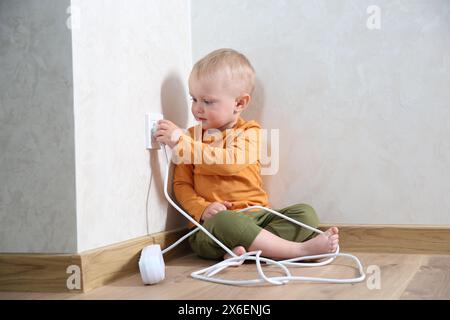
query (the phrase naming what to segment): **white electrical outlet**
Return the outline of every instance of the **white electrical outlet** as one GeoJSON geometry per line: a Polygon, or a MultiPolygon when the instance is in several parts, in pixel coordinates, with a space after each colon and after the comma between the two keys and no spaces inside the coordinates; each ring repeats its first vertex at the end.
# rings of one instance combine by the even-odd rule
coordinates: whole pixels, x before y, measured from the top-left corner
{"type": "Polygon", "coordinates": [[[160,149],[160,144],[156,140],[154,136],[153,135],[156,130],[158,120],[159,120],[163,119],[163,115],[160,113],[148,113],[146,114],[145,115],[145,145],[146,149],[160,149]]]}

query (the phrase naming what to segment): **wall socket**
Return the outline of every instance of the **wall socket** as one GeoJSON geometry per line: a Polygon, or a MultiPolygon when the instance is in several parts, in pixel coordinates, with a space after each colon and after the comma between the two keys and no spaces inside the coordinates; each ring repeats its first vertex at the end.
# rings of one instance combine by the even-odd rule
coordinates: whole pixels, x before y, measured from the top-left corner
{"type": "Polygon", "coordinates": [[[146,113],[145,116],[145,148],[148,149],[160,149],[160,144],[156,140],[153,135],[153,134],[156,130],[157,124],[158,121],[163,119],[163,115],[160,113],[146,113]]]}

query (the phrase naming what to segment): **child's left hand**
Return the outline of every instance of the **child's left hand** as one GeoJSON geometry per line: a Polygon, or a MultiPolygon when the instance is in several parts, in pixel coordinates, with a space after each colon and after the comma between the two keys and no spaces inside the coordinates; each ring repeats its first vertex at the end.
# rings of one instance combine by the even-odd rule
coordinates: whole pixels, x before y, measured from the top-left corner
{"type": "Polygon", "coordinates": [[[167,145],[171,148],[173,148],[178,142],[180,138],[183,133],[181,129],[172,122],[168,120],[164,119],[158,121],[158,125],[157,130],[155,133],[156,141],[163,143],[167,145]]]}

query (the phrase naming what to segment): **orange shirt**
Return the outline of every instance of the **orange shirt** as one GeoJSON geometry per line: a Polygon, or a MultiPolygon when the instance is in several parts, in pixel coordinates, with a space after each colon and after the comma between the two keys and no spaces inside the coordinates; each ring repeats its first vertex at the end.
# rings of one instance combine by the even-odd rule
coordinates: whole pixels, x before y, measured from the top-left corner
{"type": "MultiPolygon", "coordinates": [[[[183,135],[174,149],[174,152],[178,158],[174,174],[173,189],[177,202],[199,223],[205,208],[211,203],[227,201],[232,203],[231,211],[254,205],[268,206],[268,196],[263,188],[263,184],[260,174],[259,150],[260,146],[260,125],[255,121],[246,121],[240,117],[232,130],[216,131],[211,136],[207,130],[200,131],[199,126],[188,128],[189,135],[183,135]]],[[[189,221],[189,228],[194,225],[189,221]]]]}

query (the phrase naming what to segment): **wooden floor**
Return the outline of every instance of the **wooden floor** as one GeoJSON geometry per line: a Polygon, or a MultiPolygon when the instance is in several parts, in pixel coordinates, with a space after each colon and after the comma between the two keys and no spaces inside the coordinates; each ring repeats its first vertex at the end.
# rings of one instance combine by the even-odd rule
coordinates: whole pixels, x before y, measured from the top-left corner
{"type": "MultiPolygon", "coordinates": [[[[261,299],[401,299],[450,299],[450,255],[395,254],[389,253],[357,253],[366,270],[371,264],[380,267],[380,289],[369,289],[367,281],[356,284],[327,284],[292,282],[281,286],[264,285],[249,287],[239,287],[209,283],[191,278],[189,273],[211,265],[212,261],[201,259],[192,254],[177,259],[169,262],[166,267],[166,279],[157,285],[147,286],[143,285],[139,273],[88,292],[79,294],[69,293],[44,293],[0,292],[0,299],[168,299],[214,299],[218,300],[227,299],[231,300],[238,299],[246,300],[261,299]]],[[[292,275],[331,277],[350,277],[356,274],[352,261],[339,257],[332,265],[312,268],[290,268],[292,275]]],[[[223,278],[238,279],[249,279],[257,277],[255,263],[247,263],[239,267],[229,269],[222,274],[223,278]]],[[[267,271],[267,275],[275,275],[280,273],[267,271]]]]}

